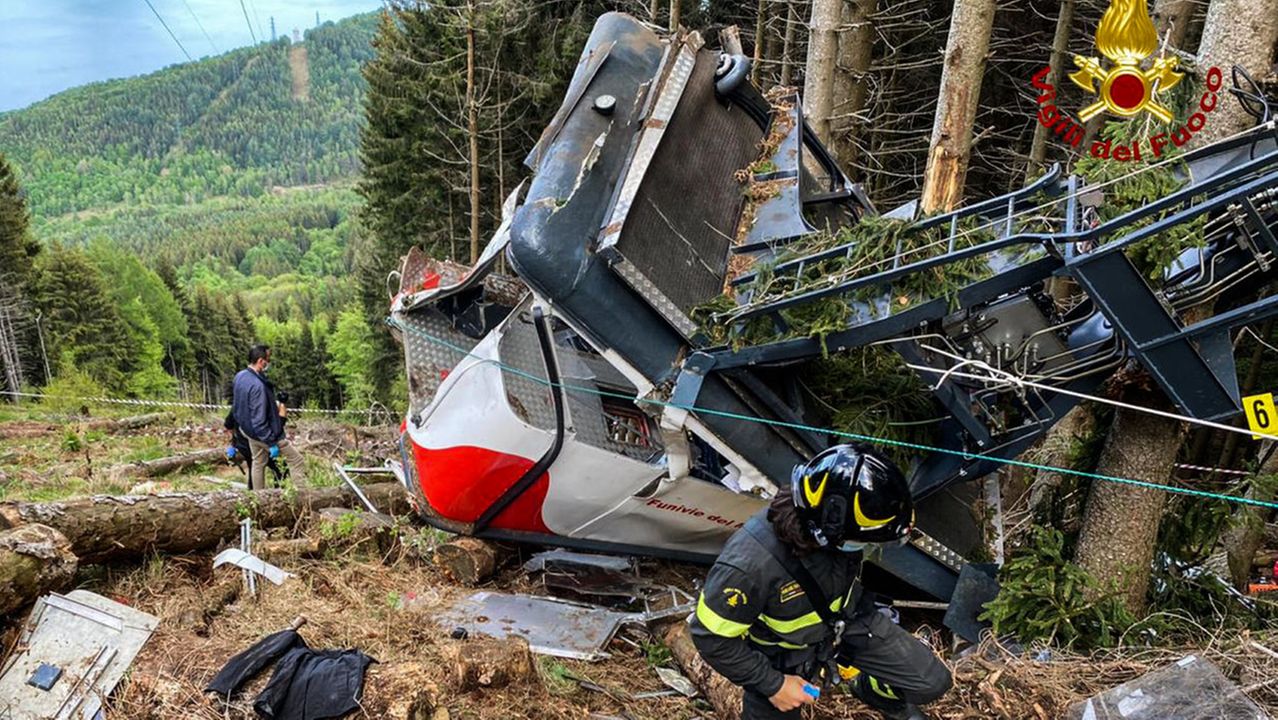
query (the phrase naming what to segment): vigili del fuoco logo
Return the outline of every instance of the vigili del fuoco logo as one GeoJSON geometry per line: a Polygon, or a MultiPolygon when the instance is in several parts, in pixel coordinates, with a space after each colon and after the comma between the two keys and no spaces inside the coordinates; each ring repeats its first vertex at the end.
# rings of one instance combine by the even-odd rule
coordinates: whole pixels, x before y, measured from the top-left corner
{"type": "MultiPolygon", "coordinates": [[[[1162,123],[1171,123],[1175,117],[1160,98],[1183,80],[1176,57],[1158,57],[1147,63],[1158,48],[1158,34],[1148,9],[1147,0],[1112,0],[1097,29],[1096,47],[1107,63],[1096,57],[1074,56],[1074,63],[1079,68],[1068,76],[1072,81],[1097,99],[1079,112],[1079,123],[1054,104],[1057,94],[1056,88],[1047,81],[1051,67],[1042,68],[1032,79],[1033,89],[1041,91],[1037,97],[1039,122],[1073,147],[1081,146],[1085,132],[1082,124],[1106,112],[1124,118],[1134,118],[1146,113],[1162,123]]],[[[1224,75],[1218,67],[1212,67],[1206,75],[1206,89],[1184,126],[1172,132],[1161,132],[1147,139],[1145,148],[1140,141],[1114,147],[1111,142],[1102,140],[1092,144],[1090,152],[1094,157],[1121,161],[1142,160],[1147,152],[1154,158],[1161,158],[1168,146],[1183,147],[1206,125],[1207,117],[1217,106],[1224,75]]]]}

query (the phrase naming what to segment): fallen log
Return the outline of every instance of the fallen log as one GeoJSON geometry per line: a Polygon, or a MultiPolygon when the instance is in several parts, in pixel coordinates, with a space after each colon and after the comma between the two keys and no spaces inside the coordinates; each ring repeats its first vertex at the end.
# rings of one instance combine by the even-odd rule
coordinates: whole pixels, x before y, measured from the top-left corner
{"type": "Polygon", "coordinates": [[[115,479],[120,479],[134,477],[153,477],[170,473],[204,463],[225,462],[225,449],[215,448],[147,461],[139,461],[115,466],[107,470],[109,476],[115,479]]]}
{"type": "Polygon", "coordinates": [[[436,548],[435,553],[435,561],[451,579],[461,584],[472,586],[481,583],[493,574],[497,565],[497,550],[495,545],[480,539],[471,537],[458,537],[436,548]]]}
{"type": "Polygon", "coordinates": [[[661,633],[663,641],[683,670],[685,676],[689,678],[714,709],[718,720],[739,720],[742,708],[742,690],[716,672],[702,659],[693,642],[687,623],[681,621],[670,623],[661,633]]]}
{"type": "MultiPolygon", "coordinates": [[[[185,553],[213,549],[222,541],[239,537],[241,519],[251,516],[257,528],[287,527],[321,509],[331,507],[361,507],[359,499],[345,486],[249,492],[228,490],[205,493],[169,493],[141,496],[97,496],[60,502],[0,504],[0,530],[38,522],[58,530],[70,541],[70,549],[83,563],[113,560],[137,560],[152,552],[185,553]]],[[[362,487],[366,496],[378,506],[396,515],[411,512],[402,485],[391,482],[362,487]]]]}
{"type": "Polygon", "coordinates": [[[108,432],[117,432],[125,430],[137,429],[162,422],[171,422],[175,417],[169,413],[162,412],[160,413],[152,413],[117,419],[97,419],[83,423],[82,428],[90,430],[102,430],[108,432]]]}
{"type": "Polygon", "coordinates": [[[78,566],[77,559],[70,549],[70,542],[54,528],[38,524],[30,524],[0,532],[0,617],[25,605],[33,599],[48,592],[63,589],[71,584],[78,566]]]}

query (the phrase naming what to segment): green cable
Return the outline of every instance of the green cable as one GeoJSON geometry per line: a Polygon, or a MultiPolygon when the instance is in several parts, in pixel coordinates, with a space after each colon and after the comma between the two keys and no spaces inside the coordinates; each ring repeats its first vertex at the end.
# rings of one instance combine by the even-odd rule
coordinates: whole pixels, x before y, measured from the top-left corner
{"type": "Polygon", "coordinates": [[[548,378],[543,378],[505,364],[500,361],[479,357],[472,352],[435,335],[406,325],[389,316],[386,324],[414,334],[467,357],[493,364],[502,370],[548,387],[581,392],[638,403],[643,403],[760,424],[818,433],[826,433],[849,439],[870,443],[959,456],[966,460],[986,460],[998,463],[1116,483],[1179,494],[1274,509],[1278,509],[1278,503],[1189,488],[1178,487],[1139,480],[1051,466],[1014,459],[1004,458],[866,435],[796,423],[753,416],[654,399],[633,397],[629,395],[562,383],[551,383],[548,378]]]}

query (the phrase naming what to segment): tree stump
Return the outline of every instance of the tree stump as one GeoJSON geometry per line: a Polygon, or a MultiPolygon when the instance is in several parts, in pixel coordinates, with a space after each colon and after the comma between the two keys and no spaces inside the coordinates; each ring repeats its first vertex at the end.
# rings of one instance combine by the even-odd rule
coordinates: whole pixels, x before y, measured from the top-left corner
{"type": "Polygon", "coordinates": [[[71,583],[78,566],[78,560],[71,551],[68,539],[56,530],[45,525],[32,524],[0,532],[0,616],[19,609],[46,592],[63,589],[71,583]]]}
{"type": "Polygon", "coordinates": [[[497,547],[491,543],[473,537],[460,537],[438,547],[435,552],[435,561],[452,580],[464,585],[477,585],[492,576],[497,566],[497,547]]]}
{"type": "Polygon", "coordinates": [[[487,689],[534,681],[535,676],[533,660],[527,640],[520,637],[497,639],[485,637],[477,637],[457,644],[451,652],[449,660],[451,676],[458,690],[462,692],[483,688],[487,689]]]}

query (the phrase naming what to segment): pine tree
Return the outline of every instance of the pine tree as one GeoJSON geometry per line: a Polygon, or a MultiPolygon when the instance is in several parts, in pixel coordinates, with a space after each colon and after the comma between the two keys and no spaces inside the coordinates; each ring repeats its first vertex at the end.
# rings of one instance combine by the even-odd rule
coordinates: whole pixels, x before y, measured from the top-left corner
{"type": "Polygon", "coordinates": [[[31,377],[36,366],[35,349],[38,339],[34,337],[26,293],[32,274],[32,261],[39,251],[39,246],[29,230],[29,216],[25,200],[14,173],[4,155],[0,153],[0,379],[1,387],[17,392],[24,390],[27,377],[31,377]]]}

